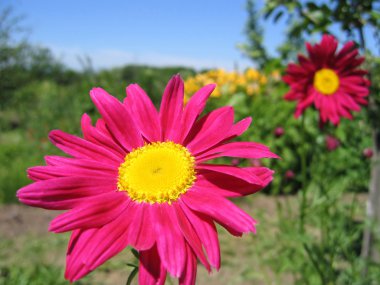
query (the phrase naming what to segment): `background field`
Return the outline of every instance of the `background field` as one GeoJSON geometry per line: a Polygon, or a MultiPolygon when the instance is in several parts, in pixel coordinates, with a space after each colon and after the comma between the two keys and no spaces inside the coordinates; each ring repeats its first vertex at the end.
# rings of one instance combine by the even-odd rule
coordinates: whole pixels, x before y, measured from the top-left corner
{"type": "MultiPolygon", "coordinates": [[[[281,79],[288,61],[296,57],[282,53],[276,58],[267,58],[266,62],[254,61],[258,56],[251,56],[252,64],[249,68],[231,71],[215,70],[202,70],[179,66],[161,67],[127,64],[118,68],[94,69],[90,62],[84,63],[82,70],[73,70],[54,56],[51,50],[14,37],[17,23],[9,22],[9,10],[4,10],[1,15],[0,36],[0,285],[13,284],[48,285],[70,284],[63,279],[65,252],[68,239],[68,234],[57,235],[47,232],[49,221],[59,213],[26,207],[19,204],[15,196],[16,190],[31,182],[25,174],[28,167],[44,164],[44,155],[63,154],[48,141],[49,130],[58,129],[80,136],[80,118],[83,113],[89,114],[94,120],[99,116],[88,94],[92,87],[101,87],[121,100],[125,97],[125,86],[136,82],[146,91],[158,108],[164,87],[172,75],[179,73],[184,79],[187,99],[192,95],[197,84],[204,82],[216,82],[220,84],[208,103],[206,111],[225,105],[234,106],[236,121],[248,116],[253,117],[253,123],[247,132],[238,139],[264,143],[281,156],[281,160],[221,160],[217,162],[246,166],[265,165],[275,170],[274,181],[260,193],[234,201],[259,221],[258,235],[235,238],[219,227],[222,255],[222,269],[208,277],[206,270],[199,266],[198,284],[380,284],[380,268],[378,263],[367,263],[360,256],[363,231],[368,224],[365,213],[371,164],[371,160],[363,154],[364,149],[372,147],[372,125],[367,107],[356,113],[353,121],[343,120],[338,128],[328,125],[320,129],[316,110],[307,110],[303,127],[293,116],[295,105],[282,99],[288,88],[281,79]],[[307,210],[306,235],[296,235],[299,200],[302,191],[307,191],[309,206],[307,210]],[[307,189],[301,189],[301,149],[307,153],[307,189]],[[337,141],[337,147],[331,150],[327,145],[328,136],[337,141]],[[320,270],[326,272],[328,283],[322,283],[320,270]],[[227,72],[232,78],[228,82],[221,80],[227,72]],[[368,273],[362,275],[365,266],[368,273]],[[284,131],[279,136],[279,127],[284,131]]],[[[124,284],[132,268],[125,264],[137,262],[128,249],[76,284],[124,284]]],[[[378,89],[378,59],[369,53],[366,67],[377,71],[373,73],[374,90],[378,89]]],[[[241,47],[242,51],[260,51],[260,43],[248,37],[246,46],[241,47]]],[[[247,28],[260,34],[249,22],[247,28]]],[[[303,50],[294,45],[293,53],[303,50]]],[[[261,49],[260,58],[265,58],[265,52],[261,49]]],[[[175,284],[175,280],[169,280],[167,284],[175,284]]]]}

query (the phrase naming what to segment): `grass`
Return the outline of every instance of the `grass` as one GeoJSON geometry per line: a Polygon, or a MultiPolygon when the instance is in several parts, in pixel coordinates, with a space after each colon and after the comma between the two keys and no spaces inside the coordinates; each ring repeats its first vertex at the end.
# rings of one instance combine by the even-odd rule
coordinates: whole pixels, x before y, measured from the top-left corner
{"type": "MultiPolygon", "coordinates": [[[[42,285],[70,284],[62,278],[64,273],[65,253],[69,234],[59,234],[47,233],[48,221],[55,216],[55,212],[15,205],[2,205],[0,209],[0,221],[3,225],[0,229],[1,234],[0,239],[0,284],[15,285],[21,284],[42,285]]],[[[268,268],[264,261],[268,257],[266,252],[268,237],[272,236],[275,220],[268,213],[267,208],[274,210],[273,199],[259,194],[256,198],[238,200],[239,205],[249,212],[260,222],[257,235],[245,235],[241,238],[233,237],[223,229],[218,227],[222,259],[222,265],[220,272],[209,275],[203,266],[199,266],[197,284],[207,284],[211,285],[222,284],[264,284],[277,278],[268,268]]],[[[109,261],[88,276],[82,279],[79,284],[85,285],[102,284],[125,284],[131,269],[126,263],[137,262],[128,248],[120,254],[109,261]]],[[[169,279],[166,284],[177,284],[176,279],[169,279]]]]}

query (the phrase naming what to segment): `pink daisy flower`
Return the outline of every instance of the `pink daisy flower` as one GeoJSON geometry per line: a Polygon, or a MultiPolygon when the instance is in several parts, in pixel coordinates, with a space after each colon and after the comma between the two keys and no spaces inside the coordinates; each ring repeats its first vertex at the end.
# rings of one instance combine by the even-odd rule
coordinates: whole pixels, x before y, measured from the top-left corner
{"type": "Polygon", "coordinates": [[[65,277],[71,281],[80,279],[128,246],[136,248],[139,252],[139,284],[164,284],[167,272],[179,279],[179,284],[195,284],[197,265],[197,259],[210,271],[212,267],[220,269],[220,251],[215,221],[236,236],[255,231],[256,221],[226,198],[250,195],[266,186],[272,179],[273,171],[264,167],[239,167],[212,164],[205,161],[223,156],[254,159],[278,157],[265,146],[254,142],[228,142],[241,134],[250,126],[251,117],[235,123],[233,107],[222,107],[200,118],[206,102],[216,85],[207,85],[194,94],[183,107],[184,85],[179,75],[172,78],[165,89],[159,112],[145,93],[136,83],[127,87],[127,96],[122,103],[100,88],[91,89],[90,96],[102,116],[93,127],[89,115],[83,114],[82,122],[83,139],[54,129],[49,136],[52,143],[72,157],[50,156],[45,157],[47,166],[38,166],[28,169],[28,175],[35,182],[17,191],[19,201],[32,206],[55,210],[69,210],[57,216],[51,223],[49,230],[56,233],[73,231],[68,247],[65,277]]]}
{"type": "Polygon", "coordinates": [[[332,122],[334,125],[338,125],[341,117],[352,119],[351,111],[360,111],[360,105],[368,104],[365,98],[369,92],[368,87],[370,84],[368,80],[363,77],[368,73],[358,67],[364,62],[364,57],[360,57],[358,50],[353,42],[346,43],[341,50],[337,53],[338,42],[332,35],[324,35],[320,44],[312,45],[306,42],[306,46],[309,56],[298,55],[299,64],[292,63],[288,65],[286,73],[283,79],[291,88],[289,92],[285,95],[285,100],[296,100],[298,103],[295,113],[295,117],[299,117],[307,107],[314,105],[319,112],[320,118],[322,124],[328,121],[332,122]]]}

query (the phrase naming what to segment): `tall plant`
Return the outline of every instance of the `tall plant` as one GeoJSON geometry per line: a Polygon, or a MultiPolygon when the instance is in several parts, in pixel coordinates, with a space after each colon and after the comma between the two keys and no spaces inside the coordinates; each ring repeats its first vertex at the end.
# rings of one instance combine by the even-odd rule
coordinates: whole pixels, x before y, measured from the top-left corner
{"type": "MultiPolygon", "coordinates": [[[[278,48],[283,61],[292,57],[301,47],[304,41],[311,38],[315,34],[336,34],[336,26],[340,29],[339,37],[354,40],[367,55],[368,61],[367,65],[368,77],[372,82],[370,92],[369,102],[367,110],[368,120],[372,126],[373,150],[371,178],[368,202],[367,214],[374,227],[367,227],[364,234],[361,256],[368,261],[373,260],[380,261],[380,256],[376,244],[379,244],[374,232],[380,230],[380,187],[380,85],[376,79],[379,75],[378,61],[368,49],[368,34],[372,33],[373,37],[380,43],[380,0],[326,0],[322,1],[272,0],[266,0],[261,13],[264,20],[272,20],[276,23],[281,20],[285,20],[287,27],[286,41],[278,48]]],[[[249,23],[253,21],[257,24],[259,19],[257,12],[253,14],[252,5],[247,5],[248,11],[248,19],[247,32],[248,42],[252,44],[251,33],[257,33],[258,28],[249,30],[249,23]]],[[[250,48],[255,48],[255,45],[251,44],[250,48]]],[[[260,40],[262,44],[262,31],[260,40]]],[[[264,59],[268,58],[267,54],[264,59]]],[[[250,0],[246,2],[250,4],[250,0]]]]}

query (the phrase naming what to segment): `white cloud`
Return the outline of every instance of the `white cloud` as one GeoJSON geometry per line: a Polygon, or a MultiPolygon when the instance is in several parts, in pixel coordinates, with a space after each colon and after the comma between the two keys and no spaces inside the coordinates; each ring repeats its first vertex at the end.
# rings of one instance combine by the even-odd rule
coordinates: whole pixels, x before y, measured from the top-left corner
{"type": "Polygon", "coordinates": [[[163,54],[154,52],[144,53],[134,53],[117,49],[97,49],[87,51],[77,47],[61,47],[53,45],[48,45],[52,52],[67,65],[72,68],[79,70],[83,68],[81,61],[87,57],[91,59],[92,64],[95,69],[99,69],[122,66],[129,64],[144,64],[152,66],[185,66],[194,68],[198,70],[206,68],[223,68],[229,70],[235,69],[237,65],[240,70],[250,65],[249,61],[244,59],[234,60],[203,58],[193,58],[188,56],[163,54]]]}

